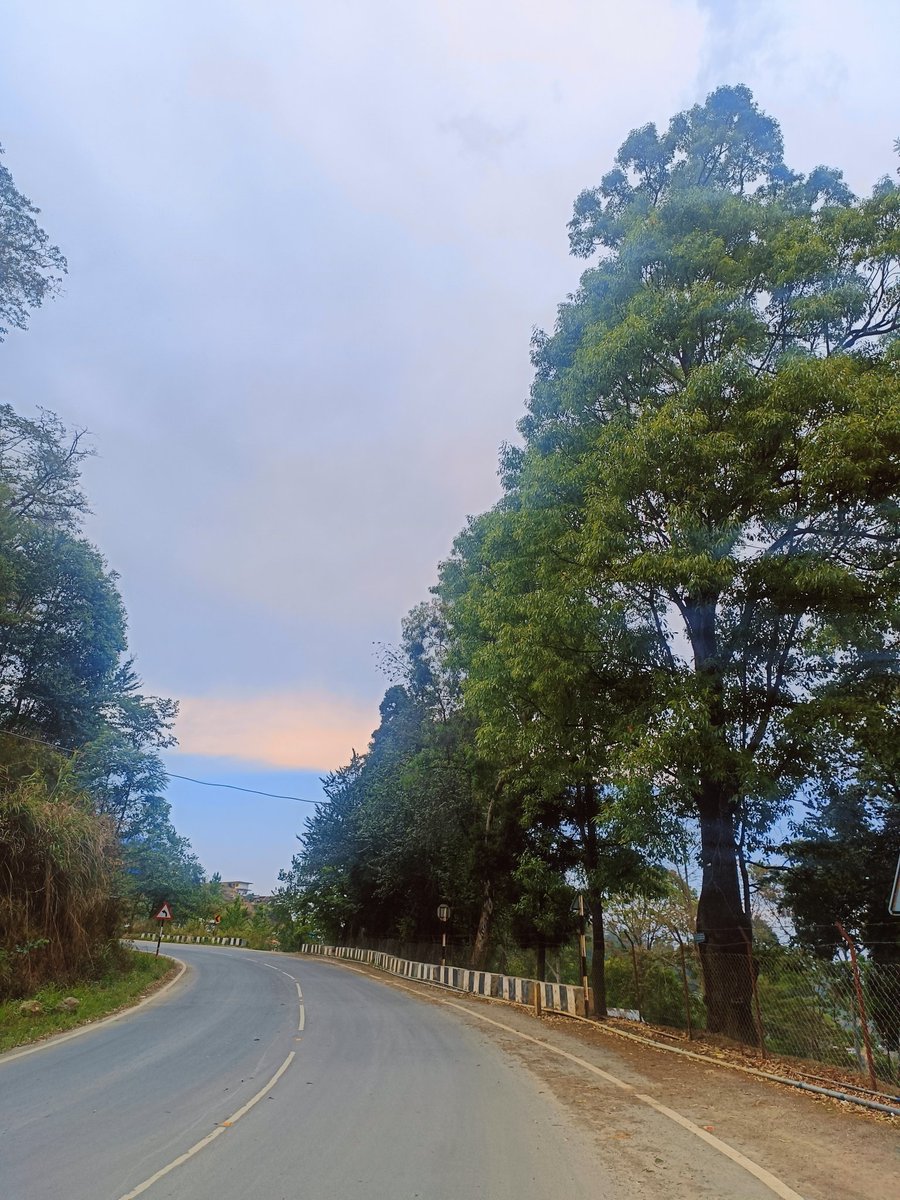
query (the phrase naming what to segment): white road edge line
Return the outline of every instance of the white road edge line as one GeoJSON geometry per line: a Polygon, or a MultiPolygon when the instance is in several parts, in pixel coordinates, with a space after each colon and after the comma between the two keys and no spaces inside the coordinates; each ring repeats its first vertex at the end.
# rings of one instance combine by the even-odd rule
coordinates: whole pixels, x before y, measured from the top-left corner
{"type": "Polygon", "coordinates": [[[189,1149],[154,1174],[131,1191],[119,1198],[119,1200],[132,1200],[145,1192],[156,1182],[198,1153],[237,1122],[271,1090],[288,1068],[295,1057],[295,1052],[291,1050],[286,1059],[265,1086],[237,1111],[189,1149]]]}
{"type": "MultiPolygon", "coordinates": [[[[462,1012],[532,1043],[545,1050],[577,1064],[615,1086],[632,1094],[635,1098],[691,1133],[748,1172],[782,1200],[805,1200],[802,1196],[765,1169],[734,1148],[674,1110],[667,1107],[648,1095],[637,1092],[633,1086],[587,1061],[547,1042],[534,1037],[455,1002],[429,995],[429,999],[462,1012]]],[[[383,981],[419,997],[423,994],[390,978],[383,981]]],[[[345,963],[339,963],[346,968],[360,974],[374,982],[383,982],[365,971],[345,963]]]]}
{"type": "Polygon", "coordinates": [[[54,1035],[32,1046],[0,1055],[0,1068],[6,1063],[28,1055],[52,1048],[65,1042],[93,1031],[105,1025],[127,1018],[146,1005],[155,1001],[164,995],[179,982],[187,969],[187,963],[170,955],[164,955],[179,965],[180,969],[171,980],[135,1004],[98,1020],[86,1023],[68,1032],[54,1035]]]}

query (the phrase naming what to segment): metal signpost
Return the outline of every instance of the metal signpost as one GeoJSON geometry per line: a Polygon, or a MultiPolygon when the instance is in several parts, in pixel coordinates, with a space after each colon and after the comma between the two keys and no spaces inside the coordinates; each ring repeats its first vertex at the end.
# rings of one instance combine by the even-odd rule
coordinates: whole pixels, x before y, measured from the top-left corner
{"type": "Polygon", "coordinates": [[[438,918],[442,923],[442,936],[441,967],[446,967],[446,925],[450,916],[450,907],[446,904],[442,904],[438,906],[437,913],[438,918]]]}
{"type": "Polygon", "coordinates": [[[165,921],[173,919],[171,907],[167,900],[161,907],[154,918],[159,922],[157,943],[156,946],[156,956],[159,955],[160,944],[165,921]]]}

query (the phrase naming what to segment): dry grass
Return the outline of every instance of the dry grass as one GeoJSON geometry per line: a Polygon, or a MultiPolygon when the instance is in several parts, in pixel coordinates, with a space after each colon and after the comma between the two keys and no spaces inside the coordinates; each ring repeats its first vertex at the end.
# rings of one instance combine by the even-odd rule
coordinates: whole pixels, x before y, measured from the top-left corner
{"type": "Polygon", "coordinates": [[[115,897],[119,851],[111,826],[93,813],[88,800],[68,784],[65,774],[50,785],[44,772],[36,772],[24,778],[0,780],[0,998],[30,995],[46,981],[63,985],[77,979],[96,979],[123,963],[117,940],[120,926],[120,906],[115,897]]]}

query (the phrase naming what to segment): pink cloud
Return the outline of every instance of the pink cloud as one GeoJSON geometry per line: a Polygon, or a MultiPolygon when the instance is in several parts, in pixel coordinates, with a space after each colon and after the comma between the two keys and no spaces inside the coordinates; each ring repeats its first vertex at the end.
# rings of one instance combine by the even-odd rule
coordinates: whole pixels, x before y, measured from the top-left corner
{"type": "Polygon", "coordinates": [[[276,767],[327,771],[348,762],[353,749],[365,750],[378,718],[373,706],[323,693],[307,692],[283,692],[244,697],[226,696],[197,696],[181,698],[176,730],[180,749],[183,753],[232,758],[276,767]]]}

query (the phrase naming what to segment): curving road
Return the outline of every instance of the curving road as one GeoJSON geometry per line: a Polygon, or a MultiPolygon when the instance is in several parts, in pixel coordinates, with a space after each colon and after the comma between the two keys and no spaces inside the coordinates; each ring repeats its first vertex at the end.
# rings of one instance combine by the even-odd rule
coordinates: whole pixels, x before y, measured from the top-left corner
{"type": "Polygon", "coordinates": [[[481,1006],[490,1017],[467,1018],[459,1005],[430,1003],[333,964],[240,950],[178,946],[189,971],[167,994],[116,1020],[46,1046],[0,1057],[0,1196],[5,1200],[233,1200],[458,1200],[543,1200],[556,1194],[622,1200],[706,1195],[733,1200],[771,1200],[772,1190],[686,1131],[656,1103],[601,1070],[593,1105],[664,1149],[670,1174],[653,1173],[654,1152],[600,1139],[554,1098],[555,1061],[532,1070],[527,1059],[541,1053],[535,1040],[491,1019],[506,1010],[481,1006]]]}
{"type": "Polygon", "coordinates": [[[422,1197],[536,1197],[597,1185],[589,1153],[565,1140],[565,1122],[558,1108],[520,1080],[526,1073],[451,1015],[346,971],[281,956],[187,946],[176,949],[190,971],[168,995],[113,1023],[31,1053],[0,1057],[0,1195],[6,1200],[111,1200],[140,1195],[203,1200],[304,1198],[334,1200],[422,1197]],[[258,1095],[294,1052],[295,1056],[272,1088],[230,1126],[223,1125],[258,1095]],[[141,1191],[144,1184],[212,1134],[215,1139],[141,1191]]]}

